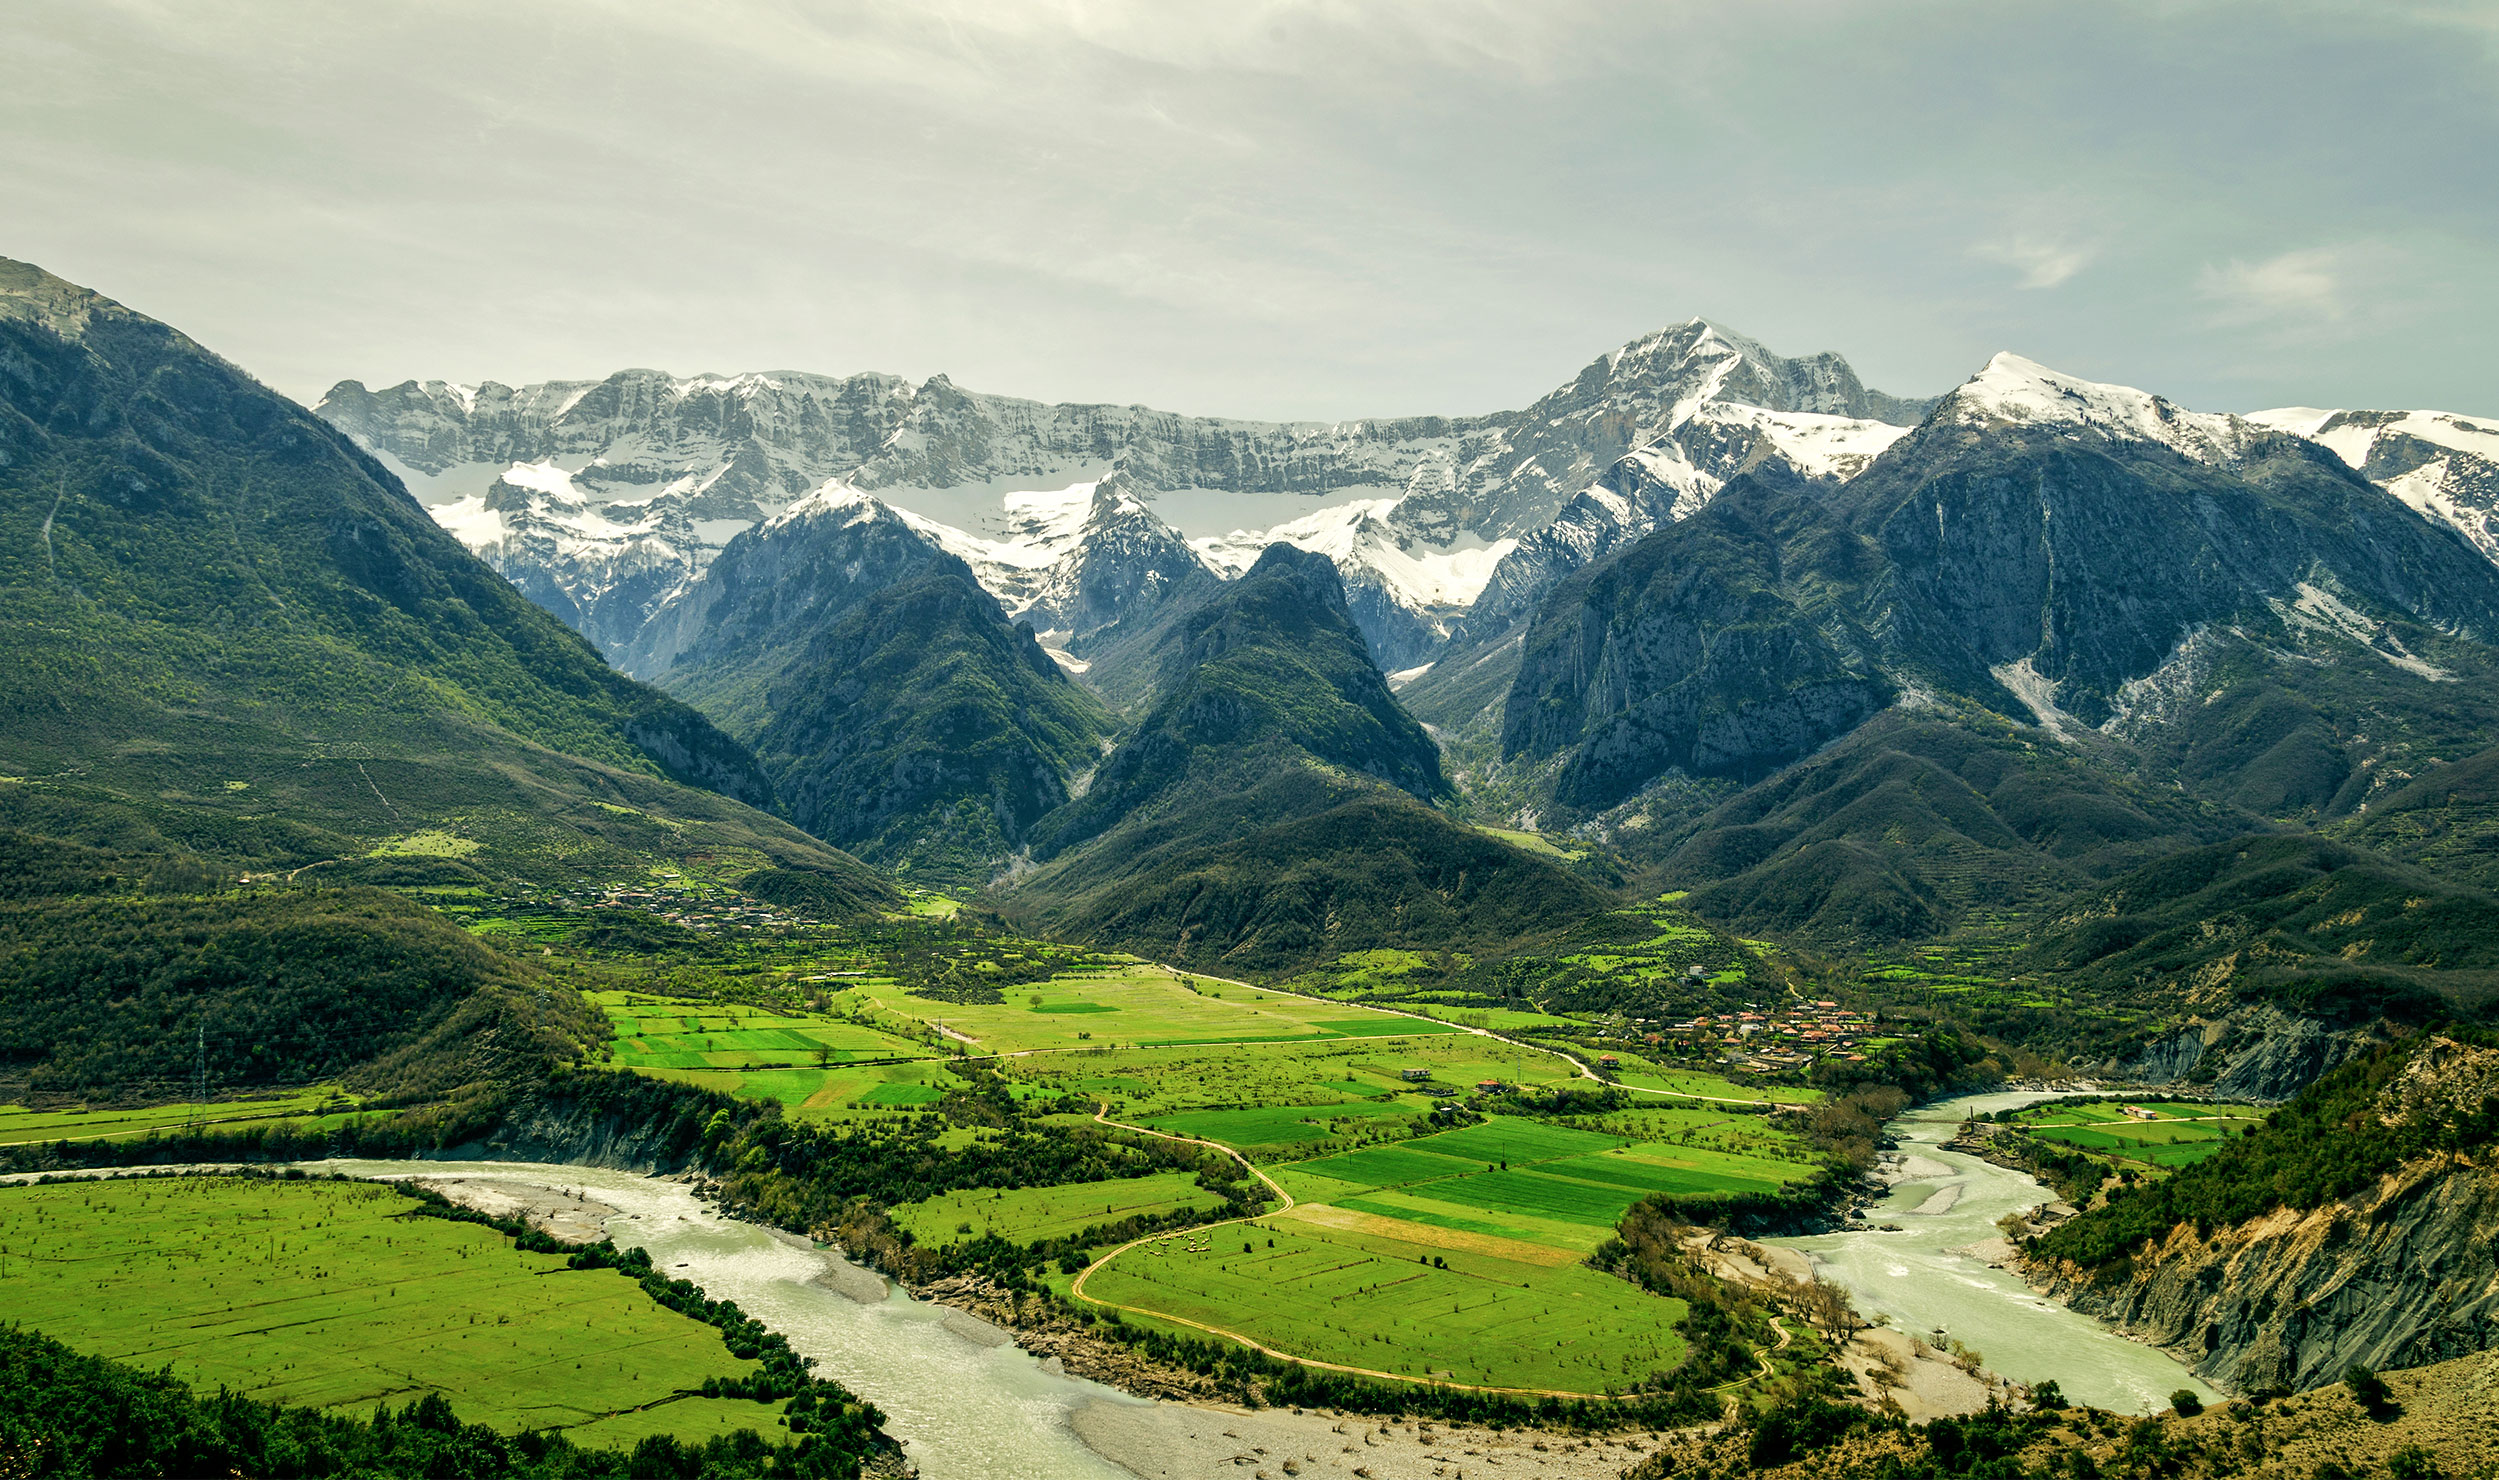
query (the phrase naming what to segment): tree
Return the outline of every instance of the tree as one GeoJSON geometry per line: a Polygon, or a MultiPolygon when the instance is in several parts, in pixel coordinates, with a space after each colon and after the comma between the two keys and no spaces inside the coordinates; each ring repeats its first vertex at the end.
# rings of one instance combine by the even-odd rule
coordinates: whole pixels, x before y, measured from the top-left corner
{"type": "Polygon", "coordinates": [[[2344,1381],[2354,1400],[2373,1418],[2384,1419],[2399,1411],[2385,1382],[2366,1364],[2355,1361],[2345,1370],[2344,1381]]]}
{"type": "Polygon", "coordinates": [[[2199,1396],[2191,1389],[2182,1388],[2170,1395],[2170,1403],[2176,1413],[2183,1417],[2193,1417],[2203,1412],[2203,1405],[2199,1396]]]}

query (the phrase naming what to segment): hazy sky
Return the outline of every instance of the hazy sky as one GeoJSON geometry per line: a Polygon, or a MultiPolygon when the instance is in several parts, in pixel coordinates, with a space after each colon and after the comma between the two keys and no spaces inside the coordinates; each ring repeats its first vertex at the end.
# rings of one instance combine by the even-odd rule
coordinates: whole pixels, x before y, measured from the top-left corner
{"type": "Polygon", "coordinates": [[[307,401],[336,379],[596,377],[618,368],[886,370],[1000,392],[1273,418],[1479,411],[1522,405],[1628,337],[1700,313],[1790,354],[1835,348],[1885,390],[1936,393],[2002,349],[2216,410],[2287,404],[2421,406],[2499,415],[2499,0],[2125,4],[1515,0],[921,0],[914,4],[81,0],[0,11],[0,254],[31,260],[170,322],[307,401]]]}

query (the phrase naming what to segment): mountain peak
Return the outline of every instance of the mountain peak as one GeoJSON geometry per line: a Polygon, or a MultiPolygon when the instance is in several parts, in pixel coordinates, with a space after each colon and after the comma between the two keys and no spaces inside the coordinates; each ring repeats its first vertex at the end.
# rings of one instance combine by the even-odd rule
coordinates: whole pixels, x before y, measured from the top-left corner
{"type": "Polygon", "coordinates": [[[2109,436],[2164,445],[2197,462],[2220,463],[2236,462],[2256,428],[2233,415],[2187,411],[2156,395],[2132,387],[2098,382],[2063,373],[2009,351],[1996,353],[1979,373],[1949,394],[1939,412],[1940,419],[1965,424],[2006,423],[2090,428],[2109,436]]]}

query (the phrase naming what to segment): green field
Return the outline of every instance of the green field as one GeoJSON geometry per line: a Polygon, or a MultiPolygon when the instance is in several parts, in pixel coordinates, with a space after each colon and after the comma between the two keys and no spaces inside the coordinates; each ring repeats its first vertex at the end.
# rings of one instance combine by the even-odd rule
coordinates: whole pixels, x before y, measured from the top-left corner
{"type": "Polygon", "coordinates": [[[608,1015],[615,1035],[610,1046],[620,1067],[639,1069],[745,1069],[808,1066],[874,1059],[937,1057],[935,1049],[849,1019],[825,1014],[777,1011],[768,1007],[681,999],[631,991],[599,991],[588,994],[608,1015]]]}
{"type": "Polygon", "coordinates": [[[2159,1101],[2134,1102],[2160,1118],[2146,1121],[2125,1115],[2123,1107],[2113,1104],[2051,1105],[2023,1115],[2016,1124],[2036,1138],[2115,1158],[2171,1170],[2193,1164],[2218,1152],[2229,1141],[2262,1121],[2231,1106],[2159,1101]]]}
{"type": "Polygon", "coordinates": [[[869,983],[848,994],[878,1012],[942,1025],[975,1053],[1016,1054],[1115,1045],[1126,1048],[1329,1040],[1451,1033],[1448,1025],[1201,978],[1185,977],[1158,966],[1137,965],[1108,972],[1071,973],[1046,981],[1003,989],[1004,1003],[964,1004],[913,997],[896,985],[869,983]]]}
{"type": "Polygon", "coordinates": [[[253,1123],[317,1120],[334,1125],[352,1111],[356,1101],[333,1086],[323,1085],[274,1095],[210,1101],[203,1106],[187,1102],[134,1109],[104,1108],[29,1109],[17,1106],[0,1106],[0,1145],[38,1142],[124,1139],[197,1125],[211,1125],[232,1131],[253,1123]]]}
{"type": "Polygon", "coordinates": [[[1004,1065],[1010,1075],[1051,1094],[1071,1094],[1107,1104],[1115,1116],[1136,1122],[1190,1111],[1277,1107],[1329,1107],[1394,1097],[1411,1114],[1418,1114],[1432,1102],[1419,1093],[1426,1086],[1402,1079],[1404,1070],[1427,1070],[1430,1086],[1465,1091],[1486,1078],[1513,1084],[1559,1085],[1577,1079],[1576,1067],[1556,1055],[1473,1034],[1449,1032],[1427,1037],[1149,1049],[1098,1047],[1082,1053],[1035,1054],[1004,1065]]]}
{"type": "Polygon", "coordinates": [[[655,1068],[638,1071],[660,1078],[675,1079],[729,1092],[743,1099],[778,1101],[797,1120],[849,1119],[851,1112],[902,1109],[935,1103],[960,1082],[939,1060],[931,1059],[901,1064],[869,1064],[844,1067],[756,1069],[736,1073],[655,1068]]]}
{"type": "Polygon", "coordinates": [[[1824,1098],[1821,1091],[1805,1087],[1740,1085],[1713,1074],[1656,1065],[1626,1050],[1607,1049],[1621,1061],[1614,1077],[1626,1087],[1675,1095],[1724,1100],[1763,1101],[1784,1104],[1814,1104],[1824,1098]]]}
{"type": "Polygon", "coordinates": [[[1223,1199],[1197,1186],[1194,1173],[1168,1172],[1133,1178],[1052,1187],[1009,1190],[976,1189],[957,1192],[892,1209],[892,1220],[922,1244],[940,1245],[990,1232],[1017,1243],[1069,1236],[1095,1226],[1116,1223],[1135,1216],[1188,1209],[1211,1210],[1221,1207],[1223,1199]]]}
{"type": "Polygon", "coordinates": [[[1694,1194],[1771,1190],[1811,1174],[1812,1163],[1665,1142],[1643,1141],[1504,1116],[1460,1130],[1288,1164],[1275,1175],[1296,1198],[1434,1226],[1492,1233],[1584,1251],[1603,1241],[1630,1205],[1653,1193],[1694,1194]]]}
{"type": "Polygon", "coordinates": [[[1680,1364],[1686,1348],[1673,1327],[1685,1307],[1529,1245],[1322,1211],[1321,1219],[1289,1215],[1156,1241],[1124,1252],[1089,1275],[1084,1293],[1090,1298],[1234,1332],[1294,1355],[1407,1377],[1546,1391],[1599,1393],[1680,1364]]]}
{"type": "Polygon", "coordinates": [[[730,1357],[717,1330],[654,1304],[634,1282],[608,1270],[568,1271],[561,1255],[522,1254],[491,1228],[413,1215],[409,1198],[371,1183],[224,1178],[161,1178],[0,1187],[0,1307],[12,1318],[84,1351],[262,1400],[366,1413],[383,1400],[399,1406],[431,1390],[445,1395],[465,1418],[507,1430],[561,1428],[579,1443],[626,1443],[653,1431],[700,1438],[732,1425],[768,1428],[777,1418],[771,1405],[683,1396],[707,1379],[753,1372],[755,1364],[730,1357]]]}
{"type": "Polygon", "coordinates": [[[1170,1133],[1220,1142],[1249,1153],[1271,1152],[1370,1128],[1362,1122],[1377,1121],[1381,1131],[1395,1131],[1424,1114],[1420,1104],[1362,1101],[1318,1106],[1294,1106],[1201,1110],[1152,1118],[1139,1123],[1170,1133]]]}

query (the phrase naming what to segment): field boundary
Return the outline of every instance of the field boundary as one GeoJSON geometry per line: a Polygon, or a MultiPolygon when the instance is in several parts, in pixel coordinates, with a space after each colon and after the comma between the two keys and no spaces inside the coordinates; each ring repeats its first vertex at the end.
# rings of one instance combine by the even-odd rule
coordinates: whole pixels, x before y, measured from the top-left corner
{"type": "Polygon", "coordinates": [[[1298,1205],[1296,1198],[1238,1151],[1222,1143],[1172,1134],[1109,1120],[1107,1103],[1093,1117],[1100,1124],[1177,1142],[1206,1146],[1226,1153],[1271,1189],[1282,1202],[1270,1212],[1194,1225],[1184,1230],[1165,1230],[1128,1241],[1098,1258],[1075,1276],[1070,1288],[1071,1296],[1084,1303],[1195,1329],[1236,1343],[1266,1356],[1310,1368],[1418,1386],[1519,1397],[1540,1397],[1597,1401],[1621,1401],[1627,1395],[1472,1384],[1333,1363],[1273,1348],[1239,1332],[1144,1307],[1124,1305],[1089,1295],[1084,1290],[1087,1279],[1111,1260],[1141,1245],[1185,1231],[1190,1232],[1254,1222],[1257,1218],[1285,1214],[1298,1205]]]}

